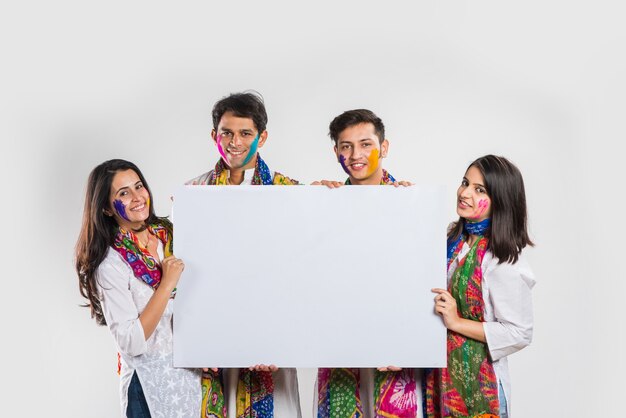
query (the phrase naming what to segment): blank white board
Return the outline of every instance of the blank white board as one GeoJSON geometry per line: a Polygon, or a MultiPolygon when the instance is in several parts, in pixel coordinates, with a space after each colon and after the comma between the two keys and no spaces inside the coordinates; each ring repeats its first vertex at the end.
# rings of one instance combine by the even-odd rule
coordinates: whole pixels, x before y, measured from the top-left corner
{"type": "Polygon", "coordinates": [[[443,188],[420,186],[403,187],[357,186],[330,189],[320,186],[266,187],[250,186],[185,186],[174,194],[174,254],[184,260],[186,267],[178,286],[174,318],[174,364],[178,367],[245,367],[256,364],[275,364],[281,367],[377,367],[391,365],[402,367],[444,367],[446,331],[441,319],[435,314],[432,287],[446,287],[446,225],[443,188]]]}

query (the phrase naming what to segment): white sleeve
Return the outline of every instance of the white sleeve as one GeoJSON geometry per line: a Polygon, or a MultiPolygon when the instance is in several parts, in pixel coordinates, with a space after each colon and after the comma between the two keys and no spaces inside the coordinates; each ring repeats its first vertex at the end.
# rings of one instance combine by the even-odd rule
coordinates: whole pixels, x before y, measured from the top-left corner
{"type": "Polygon", "coordinates": [[[132,271],[117,254],[110,251],[98,269],[97,280],[103,312],[108,326],[120,352],[126,355],[135,356],[143,354],[148,349],[143,328],[139,318],[139,313],[131,294],[129,281],[132,271]]]}
{"type": "Polygon", "coordinates": [[[515,265],[508,263],[496,264],[493,268],[486,270],[484,280],[488,282],[489,294],[489,300],[484,302],[492,304],[495,321],[490,321],[483,324],[487,343],[493,362],[514,353],[529,345],[532,341],[533,325],[533,313],[531,291],[535,283],[533,274],[525,261],[521,257],[515,265]]]}

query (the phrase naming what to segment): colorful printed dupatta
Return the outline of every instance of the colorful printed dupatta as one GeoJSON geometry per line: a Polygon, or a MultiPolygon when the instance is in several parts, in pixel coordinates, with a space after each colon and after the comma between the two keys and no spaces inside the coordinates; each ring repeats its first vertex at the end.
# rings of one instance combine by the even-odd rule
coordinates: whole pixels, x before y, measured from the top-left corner
{"type": "MultiPolygon", "coordinates": [[[[135,276],[156,290],[160,283],[162,274],[161,267],[149,251],[141,246],[137,237],[131,230],[126,230],[119,227],[112,246],[124,259],[131,267],[135,276]]],[[[172,255],[173,249],[173,243],[171,229],[171,223],[165,224],[152,224],[147,227],[150,233],[158,238],[163,244],[165,257],[172,255]]],[[[175,297],[173,292],[172,297],[175,297]]]]}
{"type": "MultiPolygon", "coordinates": [[[[448,330],[447,348],[448,358],[447,368],[431,369],[426,372],[424,381],[425,401],[425,417],[432,418],[449,417],[495,418],[499,417],[499,405],[497,379],[489,355],[487,344],[448,330]]],[[[451,278],[449,290],[457,302],[457,309],[461,317],[481,322],[484,322],[484,301],[482,295],[482,260],[488,248],[488,239],[483,236],[489,225],[488,219],[479,224],[470,224],[466,222],[465,232],[458,240],[448,243],[448,270],[462,248],[468,233],[479,235],[479,238],[464,258],[459,263],[451,278]],[[468,229],[479,227],[479,231],[468,229]]]]}
{"type": "MultiPolygon", "coordinates": [[[[274,382],[271,372],[257,372],[246,369],[240,369],[238,380],[236,398],[236,418],[270,418],[274,416],[273,403],[274,382]]],[[[221,369],[217,372],[209,371],[202,373],[202,393],[201,418],[227,418],[227,409],[224,394],[224,384],[223,373],[221,369]]]]}
{"type": "MultiPolygon", "coordinates": [[[[272,372],[258,372],[240,368],[238,380],[236,398],[236,418],[274,418],[274,385],[272,372]]],[[[216,373],[210,370],[202,375],[202,418],[227,418],[227,408],[224,395],[224,379],[221,370],[216,373]]],[[[258,153],[252,183],[254,185],[296,185],[300,183],[275,171],[272,179],[270,169],[258,153]]],[[[228,167],[221,158],[213,169],[208,175],[206,182],[200,183],[207,185],[228,185],[228,167]]]]}
{"type": "MultiPolygon", "coordinates": [[[[134,233],[119,227],[112,246],[123,258],[129,265],[132,269],[135,277],[143,281],[155,290],[159,287],[162,274],[161,267],[149,251],[141,246],[138,239],[134,233]]],[[[172,255],[173,251],[173,243],[171,230],[173,226],[167,220],[162,224],[153,224],[148,226],[149,232],[157,237],[163,244],[165,257],[172,255]]],[[[121,375],[121,356],[119,352],[117,354],[117,374],[121,375]]],[[[174,289],[171,296],[173,298],[177,289],[174,289]]]]}
{"type": "MultiPolygon", "coordinates": [[[[260,154],[257,154],[257,160],[255,166],[252,182],[253,185],[296,185],[300,183],[277,172],[275,172],[273,178],[271,177],[271,173],[267,165],[261,157],[260,154]]],[[[228,172],[229,168],[220,157],[215,167],[209,174],[205,184],[210,185],[228,185],[228,172]]]]}
{"type": "MultiPolygon", "coordinates": [[[[360,372],[358,368],[319,368],[318,373],[318,418],[359,418],[364,416],[360,393],[360,372]]],[[[396,372],[375,372],[374,393],[373,392],[375,418],[383,417],[388,418],[414,418],[417,414],[417,403],[416,384],[413,371],[409,369],[396,372]]],[[[391,185],[397,180],[383,168],[383,176],[379,185],[391,185]]],[[[349,177],[344,184],[351,185],[349,177]]]]}

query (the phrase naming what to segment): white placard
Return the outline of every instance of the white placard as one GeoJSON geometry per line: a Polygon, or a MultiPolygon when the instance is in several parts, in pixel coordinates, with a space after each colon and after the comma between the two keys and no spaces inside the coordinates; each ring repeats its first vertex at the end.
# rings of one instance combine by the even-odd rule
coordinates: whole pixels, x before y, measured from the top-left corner
{"type": "Polygon", "coordinates": [[[174,328],[174,364],[179,367],[245,367],[255,364],[275,364],[281,367],[377,367],[389,365],[404,367],[444,367],[446,359],[445,344],[446,332],[441,320],[434,312],[432,287],[445,287],[446,277],[444,189],[440,187],[404,187],[352,186],[332,190],[322,186],[267,187],[247,186],[185,186],[175,193],[174,251],[186,264],[175,301],[174,328]]]}

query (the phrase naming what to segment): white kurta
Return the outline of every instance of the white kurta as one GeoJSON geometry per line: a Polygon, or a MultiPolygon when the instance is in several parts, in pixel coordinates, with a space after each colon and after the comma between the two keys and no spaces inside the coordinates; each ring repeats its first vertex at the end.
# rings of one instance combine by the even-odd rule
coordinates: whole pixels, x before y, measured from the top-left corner
{"type": "MultiPolygon", "coordinates": [[[[488,250],[482,261],[481,267],[483,272],[482,289],[484,304],[484,321],[483,326],[495,373],[504,390],[504,395],[507,401],[508,413],[510,417],[511,403],[510,397],[511,387],[507,356],[516,352],[529,345],[532,339],[533,319],[531,290],[535,284],[535,278],[523,254],[515,264],[506,263],[498,264],[498,259],[488,250]]],[[[471,249],[466,242],[448,270],[448,284],[458,265],[458,261],[464,258],[471,249]]]]}
{"type": "MultiPolygon", "coordinates": [[[[174,299],[170,300],[155,330],[146,341],[139,317],[154,292],[148,284],[135,277],[131,268],[117,251],[110,247],[106,257],[98,269],[97,282],[104,315],[121,357],[120,395],[122,416],[126,416],[128,397],[128,387],[134,372],[136,372],[142,387],[152,417],[198,418],[200,414],[201,396],[201,370],[173,368],[172,335],[172,318],[174,299]]],[[[159,254],[162,259],[163,246],[159,243],[159,254]]]]}

